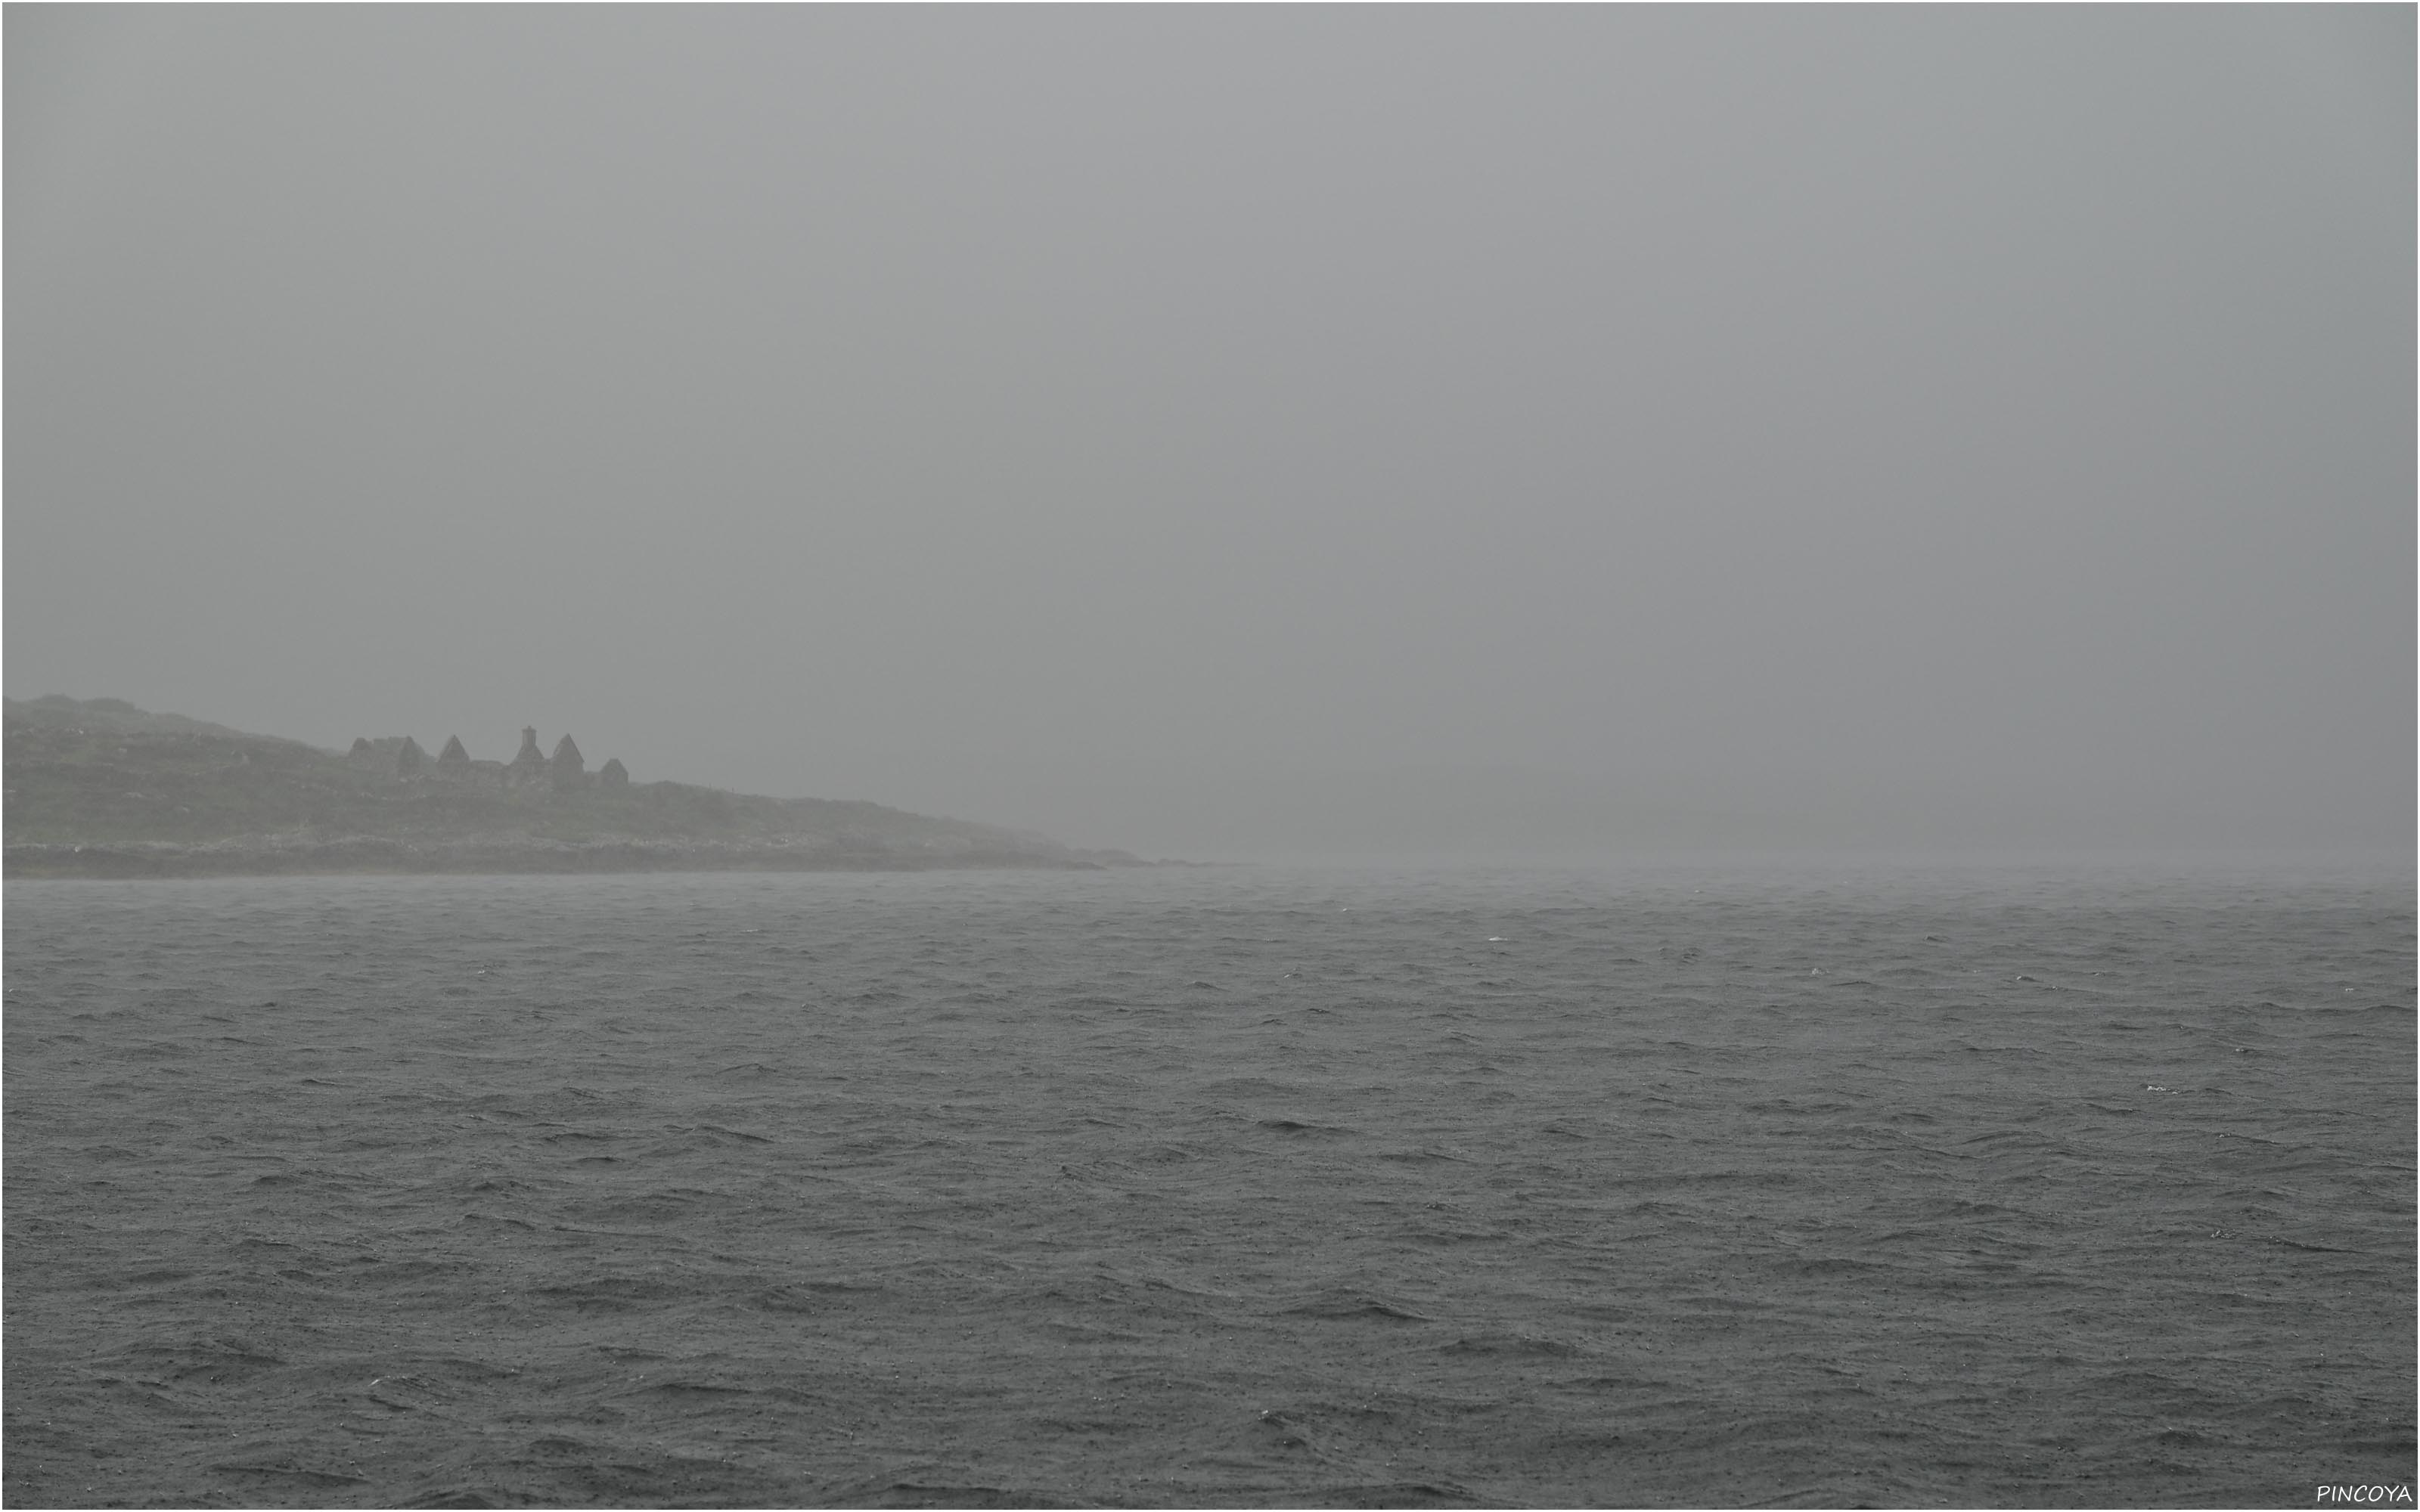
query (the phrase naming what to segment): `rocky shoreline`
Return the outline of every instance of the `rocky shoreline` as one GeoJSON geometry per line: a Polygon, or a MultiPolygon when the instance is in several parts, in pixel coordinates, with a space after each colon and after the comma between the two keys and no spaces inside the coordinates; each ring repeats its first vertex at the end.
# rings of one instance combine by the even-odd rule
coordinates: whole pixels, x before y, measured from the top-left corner
{"type": "Polygon", "coordinates": [[[1042,836],[851,800],[764,797],[667,781],[633,783],[617,761],[590,775],[567,734],[551,760],[538,756],[535,729],[523,729],[521,755],[512,764],[469,762],[458,737],[436,761],[423,760],[410,736],[358,741],[346,756],[101,699],[84,702],[54,697],[7,704],[7,840],[0,865],[8,878],[118,879],[365,873],[489,874],[639,872],[845,872],[1013,868],[1066,871],[1152,865],[1124,852],[1076,850],[1042,836]]]}
{"type": "Polygon", "coordinates": [[[1081,852],[1058,857],[1005,849],[911,852],[862,848],[814,841],[740,843],[621,839],[566,842],[527,838],[424,842],[358,836],[318,840],[198,843],[8,844],[0,855],[0,871],[9,879],[161,879],[246,876],[372,874],[537,874],[706,872],[894,872],[959,869],[1093,870],[1153,864],[1131,858],[1094,858],[1081,852]]]}

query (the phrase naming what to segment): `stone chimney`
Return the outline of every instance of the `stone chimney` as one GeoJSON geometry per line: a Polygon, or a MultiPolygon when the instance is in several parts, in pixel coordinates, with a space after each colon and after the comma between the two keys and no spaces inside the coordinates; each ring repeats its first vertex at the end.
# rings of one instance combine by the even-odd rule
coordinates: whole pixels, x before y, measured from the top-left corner
{"type": "Polygon", "coordinates": [[[538,748],[535,727],[524,727],[520,750],[504,769],[504,781],[507,786],[515,787],[536,780],[546,770],[545,759],[538,748]]]}

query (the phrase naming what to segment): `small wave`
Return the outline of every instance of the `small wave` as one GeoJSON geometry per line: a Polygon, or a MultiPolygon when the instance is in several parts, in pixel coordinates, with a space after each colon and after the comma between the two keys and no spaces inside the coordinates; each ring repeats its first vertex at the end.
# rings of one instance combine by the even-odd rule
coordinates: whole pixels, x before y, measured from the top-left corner
{"type": "Polygon", "coordinates": [[[1344,1126],[1320,1124],[1287,1119],[1264,1119],[1258,1121],[1256,1126],[1290,1135],[1313,1135],[1327,1136],[1347,1135],[1358,1132],[1344,1126]]]}
{"type": "Polygon", "coordinates": [[[1369,1295],[1344,1294],[1320,1297],[1282,1309],[1282,1315],[1305,1317],[1342,1321],[1369,1321],[1391,1323],[1424,1323],[1435,1321],[1431,1317],[1396,1303],[1369,1295]]]}
{"type": "Polygon", "coordinates": [[[1579,1347],[1564,1341],[1524,1334],[1511,1333],[1466,1336],[1439,1347],[1435,1353],[1453,1355],[1524,1358],[1562,1358],[1579,1355],[1584,1352],[1579,1347]]]}

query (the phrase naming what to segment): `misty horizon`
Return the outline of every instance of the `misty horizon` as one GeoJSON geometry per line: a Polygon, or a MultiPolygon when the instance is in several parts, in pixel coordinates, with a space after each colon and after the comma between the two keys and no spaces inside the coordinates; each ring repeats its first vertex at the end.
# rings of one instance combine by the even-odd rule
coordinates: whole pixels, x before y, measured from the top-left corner
{"type": "Polygon", "coordinates": [[[2413,17],[2409,9],[1466,11],[8,10],[8,695],[102,697],[332,748],[393,733],[506,757],[523,723],[658,778],[784,796],[859,798],[1159,856],[1574,855],[1680,850],[2410,850],[2413,840],[2413,17]]]}
{"type": "Polygon", "coordinates": [[[0,5],[6,194],[7,1319],[0,1500],[23,1506],[1909,1506],[2410,1504],[2415,1410],[2414,876],[2420,618],[2420,10],[2407,6],[88,6],[0,5]]]}

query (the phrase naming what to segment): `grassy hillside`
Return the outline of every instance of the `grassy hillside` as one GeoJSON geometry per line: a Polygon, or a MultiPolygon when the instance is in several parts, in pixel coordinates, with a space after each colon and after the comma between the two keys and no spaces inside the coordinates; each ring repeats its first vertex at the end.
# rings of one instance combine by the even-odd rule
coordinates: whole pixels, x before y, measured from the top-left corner
{"type": "Polygon", "coordinates": [[[6,867],[9,875],[127,875],[314,871],[533,871],[696,868],[831,869],[1133,864],[1119,853],[1078,853],[1043,838],[859,802],[761,797],[667,781],[608,786],[593,775],[566,789],[543,781],[507,788],[493,766],[449,779],[428,764],[398,776],[390,744],[365,760],[103,699],[81,702],[55,696],[5,704],[6,867]]]}

